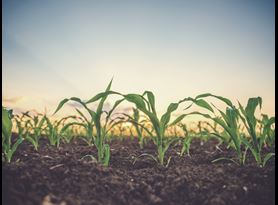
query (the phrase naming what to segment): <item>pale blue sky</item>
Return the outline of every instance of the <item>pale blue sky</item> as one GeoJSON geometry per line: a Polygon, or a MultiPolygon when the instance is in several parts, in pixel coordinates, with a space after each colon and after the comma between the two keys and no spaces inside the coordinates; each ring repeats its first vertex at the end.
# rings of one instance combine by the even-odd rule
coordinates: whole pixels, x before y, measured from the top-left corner
{"type": "Polygon", "coordinates": [[[274,18],[274,0],[225,0],[157,1],[153,0],[135,1],[105,1],[84,0],[80,1],[62,0],[3,0],[3,38],[2,55],[3,63],[2,78],[3,104],[20,109],[34,109],[43,110],[45,106],[52,111],[63,97],[77,96],[86,100],[105,88],[110,79],[114,76],[113,89],[124,93],[135,92],[141,93],[145,90],[151,90],[157,95],[158,111],[164,111],[169,103],[188,96],[195,96],[204,92],[209,92],[231,98],[235,103],[237,99],[245,104],[248,97],[259,96],[263,97],[263,112],[274,115],[274,79],[275,68],[274,45],[275,41],[274,18]]]}

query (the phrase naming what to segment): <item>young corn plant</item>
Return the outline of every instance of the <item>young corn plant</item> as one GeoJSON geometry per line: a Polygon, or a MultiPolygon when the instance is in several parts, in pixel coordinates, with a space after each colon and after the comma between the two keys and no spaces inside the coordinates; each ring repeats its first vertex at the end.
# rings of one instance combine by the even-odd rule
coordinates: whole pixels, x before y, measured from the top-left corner
{"type": "MultiPolygon", "coordinates": [[[[58,112],[63,106],[63,105],[69,101],[73,101],[78,103],[82,105],[89,114],[91,118],[91,119],[87,121],[90,122],[90,127],[92,124],[95,128],[95,136],[93,136],[93,132],[87,128],[87,134],[92,135],[88,137],[92,136],[93,142],[96,147],[98,152],[98,156],[97,161],[105,166],[109,166],[110,156],[110,148],[108,144],[106,144],[106,140],[109,130],[116,124],[113,124],[109,123],[109,119],[111,115],[114,110],[123,100],[123,99],[116,101],[112,109],[108,112],[104,111],[103,108],[104,104],[106,100],[109,95],[114,94],[120,95],[119,93],[109,90],[111,89],[112,79],[105,91],[96,95],[92,98],[86,102],[81,101],[81,99],[74,97],[67,99],[67,98],[61,101],[58,106],[54,114],[58,112]],[[95,101],[99,101],[96,111],[89,109],[87,105],[90,103],[97,102],[95,101]],[[106,114],[106,118],[104,124],[101,123],[101,117],[104,115],[102,114],[106,114]]],[[[80,126],[88,126],[83,123],[81,123],[80,126]]]]}
{"type": "Polygon", "coordinates": [[[240,117],[244,124],[248,132],[250,141],[246,138],[244,137],[243,136],[242,141],[248,149],[250,149],[258,165],[259,166],[263,167],[270,158],[276,154],[274,153],[268,153],[263,159],[262,156],[262,147],[265,140],[266,135],[258,136],[256,130],[256,128],[258,121],[255,116],[255,112],[257,107],[261,108],[262,104],[262,99],[261,97],[257,97],[255,98],[249,98],[248,102],[245,108],[238,101],[239,105],[240,113],[240,117]]]}
{"type": "Polygon", "coordinates": [[[34,116],[33,117],[29,115],[27,116],[31,119],[28,121],[27,122],[27,126],[29,125],[31,129],[31,130],[26,133],[25,139],[31,143],[34,147],[35,150],[38,151],[39,145],[39,141],[45,129],[44,124],[45,126],[46,121],[46,117],[44,116],[43,115],[40,119],[41,114],[34,116]]]}
{"type": "Polygon", "coordinates": [[[175,119],[171,124],[170,122],[171,114],[177,109],[179,105],[182,101],[175,103],[171,103],[168,107],[167,111],[166,111],[159,120],[155,106],[155,97],[153,93],[149,91],[145,91],[143,95],[134,94],[130,94],[124,95],[125,99],[135,105],[137,109],[144,113],[148,119],[151,123],[154,130],[154,135],[151,131],[144,127],[144,129],[152,138],[156,147],[157,151],[157,155],[155,156],[149,154],[145,154],[138,156],[146,156],[150,157],[163,166],[168,166],[171,158],[169,157],[166,164],[165,161],[165,154],[170,146],[177,138],[166,138],[165,133],[167,128],[176,124],[182,120],[184,116],[180,116],[175,119]]]}
{"type": "Polygon", "coordinates": [[[207,131],[209,134],[215,137],[216,137],[217,140],[219,140],[219,142],[216,146],[218,147],[219,145],[223,144],[223,143],[228,145],[229,146],[231,142],[231,139],[225,130],[221,132],[218,129],[218,125],[214,120],[213,124],[210,123],[206,121],[205,123],[204,121],[205,125],[206,125],[210,128],[212,132],[211,133],[208,129],[207,131]]]}
{"type": "Polygon", "coordinates": [[[88,119],[82,112],[82,111],[76,108],[74,109],[78,112],[79,116],[77,119],[82,121],[81,122],[77,121],[66,124],[62,129],[62,131],[64,131],[68,129],[70,127],[76,125],[76,126],[83,127],[85,130],[85,135],[83,136],[82,134],[81,138],[82,137],[81,139],[85,141],[89,146],[93,146],[94,138],[93,132],[94,124],[94,123],[92,119],[88,119]]]}
{"type": "Polygon", "coordinates": [[[260,120],[258,120],[258,122],[260,125],[260,137],[261,135],[264,139],[264,146],[267,147],[272,147],[275,143],[275,127],[273,129],[273,126],[275,126],[275,121],[275,117],[270,117],[269,119],[268,115],[264,114],[262,114],[262,119],[260,120]]]}
{"type": "MultiPolygon", "coordinates": [[[[213,94],[208,93],[197,96],[195,100],[201,99],[199,98],[213,97],[224,102],[227,106],[225,112],[215,107],[219,112],[221,114],[221,118],[220,118],[216,116],[211,116],[210,114],[206,114],[198,112],[193,112],[189,114],[197,114],[214,121],[215,122],[220,126],[223,128],[230,138],[232,143],[232,146],[235,150],[238,158],[234,159],[223,157],[222,157],[212,161],[215,162],[221,160],[229,160],[235,163],[240,165],[244,165],[245,163],[246,158],[247,148],[243,151],[241,150],[242,140],[242,136],[240,132],[239,131],[239,117],[240,117],[238,109],[234,106],[230,100],[221,96],[211,95],[213,94]]],[[[209,107],[205,107],[206,109],[210,111],[215,115],[215,112],[209,104],[208,103],[209,107]]],[[[223,139],[223,137],[217,134],[216,135],[223,139]]]]}
{"type": "Polygon", "coordinates": [[[76,130],[76,126],[72,125],[73,126],[69,126],[67,125],[71,123],[68,123],[63,126],[61,132],[60,130],[61,136],[61,140],[64,142],[69,144],[73,139],[76,136],[81,136],[85,135],[83,133],[76,130]]]}
{"type": "Polygon", "coordinates": [[[66,120],[71,119],[76,119],[76,116],[68,116],[63,118],[58,121],[56,121],[52,123],[50,119],[46,116],[45,115],[45,119],[47,124],[46,130],[46,134],[50,143],[50,145],[54,146],[59,147],[61,138],[66,130],[67,126],[66,129],[64,125],[60,130],[61,125],[65,123],[66,120]]]}
{"type": "Polygon", "coordinates": [[[185,152],[189,157],[190,155],[190,147],[192,139],[192,136],[190,135],[188,130],[186,124],[183,124],[181,123],[177,125],[180,127],[181,127],[184,133],[184,136],[182,140],[182,148],[179,154],[181,156],[183,156],[185,152]]]}
{"type": "Polygon", "coordinates": [[[143,135],[143,131],[145,127],[146,130],[146,126],[144,126],[144,123],[147,122],[147,119],[140,120],[140,116],[139,111],[138,109],[133,108],[133,115],[130,115],[123,113],[124,116],[128,118],[125,121],[132,123],[136,131],[139,145],[140,149],[143,149],[146,139],[143,135]]]}
{"type": "Polygon", "coordinates": [[[47,124],[46,133],[47,136],[49,140],[49,142],[51,146],[55,146],[59,147],[60,141],[60,139],[57,133],[57,129],[56,131],[54,124],[56,122],[52,123],[51,122],[49,118],[45,116],[47,124]]]}
{"type": "Polygon", "coordinates": [[[22,143],[23,139],[21,136],[18,137],[14,143],[12,143],[12,119],[11,121],[12,115],[12,111],[8,111],[7,109],[2,106],[2,160],[7,162],[10,163],[15,152],[20,144],[22,143]]]}
{"type": "Polygon", "coordinates": [[[16,125],[17,131],[19,137],[25,138],[30,129],[29,125],[30,121],[30,119],[26,120],[24,119],[26,119],[29,112],[28,111],[24,113],[23,112],[21,116],[19,115],[13,115],[15,116],[11,119],[14,120],[16,125]]]}
{"type": "Polygon", "coordinates": [[[209,130],[204,126],[206,125],[204,121],[199,121],[197,125],[197,131],[196,135],[203,141],[209,141],[207,140],[211,138],[209,130]]]}

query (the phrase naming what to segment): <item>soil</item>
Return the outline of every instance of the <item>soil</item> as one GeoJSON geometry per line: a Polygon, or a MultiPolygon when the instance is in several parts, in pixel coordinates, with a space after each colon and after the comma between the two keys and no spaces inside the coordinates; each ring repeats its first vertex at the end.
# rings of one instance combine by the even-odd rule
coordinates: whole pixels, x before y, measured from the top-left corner
{"type": "Polygon", "coordinates": [[[136,140],[112,141],[110,145],[111,149],[111,159],[109,167],[104,167],[96,163],[89,157],[83,157],[88,154],[96,156],[96,148],[87,146],[82,140],[78,139],[69,144],[63,144],[58,148],[49,145],[47,139],[42,139],[38,153],[33,148],[26,140],[20,145],[12,163],[8,164],[2,162],[2,204],[7,205],[179,205],[254,205],[275,205],[275,161],[273,157],[264,168],[258,167],[249,152],[245,166],[240,166],[228,161],[210,162],[219,157],[231,157],[235,154],[233,150],[227,150],[224,146],[220,146],[220,150],[216,148],[217,141],[211,140],[203,143],[198,140],[193,140],[190,155],[179,157],[177,153],[180,149],[179,145],[170,148],[167,153],[166,159],[172,155],[168,168],[159,166],[156,162],[146,157],[141,157],[133,164],[135,157],[143,153],[155,154],[155,146],[151,144],[146,145],[144,149],[140,149],[136,140]]]}

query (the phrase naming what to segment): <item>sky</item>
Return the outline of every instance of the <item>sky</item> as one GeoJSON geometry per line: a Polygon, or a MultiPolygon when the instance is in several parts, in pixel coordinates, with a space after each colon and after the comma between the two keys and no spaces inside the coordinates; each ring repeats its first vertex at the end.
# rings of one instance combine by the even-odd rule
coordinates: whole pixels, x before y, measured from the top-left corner
{"type": "MultiPolygon", "coordinates": [[[[263,100],[262,112],[271,115],[275,114],[275,53],[274,49],[275,39],[275,17],[274,0],[188,0],[184,1],[172,0],[110,1],[84,0],[80,1],[68,0],[3,0],[2,5],[3,16],[2,25],[2,104],[19,112],[34,109],[40,112],[46,111],[52,113],[63,98],[75,96],[85,100],[104,90],[113,76],[113,82],[112,89],[124,93],[143,93],[146,89],[155,92],[158,113],[162,114],[166,110],[169,103],[177,101],[186,97],[194,97],[200,94],[208,92],[230,98],[235,104],[238,100],[245,105],[249,97],[261,96],[263,100]]],[[[70,106],[63,110],[65,115],[74,111],[70,106]]],[[[114,99],[110,98],[112,104],[114,99]]]]}

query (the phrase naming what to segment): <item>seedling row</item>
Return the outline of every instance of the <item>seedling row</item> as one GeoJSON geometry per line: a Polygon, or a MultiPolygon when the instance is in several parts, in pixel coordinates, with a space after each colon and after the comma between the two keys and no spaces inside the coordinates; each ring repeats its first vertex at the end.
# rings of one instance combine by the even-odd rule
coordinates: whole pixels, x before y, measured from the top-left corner
{"type": "Polygon", "coordinates": [[[269,159],[275,155],[275,153],[269,153],[263,154],[263,147],[275,147],[275,117],[269,117],[266,113],[256,118],[256,113],[262,106],[262,97],[250,97],[247,104],[243,106],[240,102],[233,104],[231,100],[224,97],[207,93],[196,96],[195,98],[187,97],[176,102],[170,103],[167,109],[160,118],[157,113],[155,95],[150,91],[146,91],[142,94],[128,93],[130,94],[124,94],[111,90],[112,80],[104,91],[99,93],[88,100],[84,101],[76,97],[66,98],[60,102],[52,116],[48,116],[45,114],[26,112],[19,115],[14,115],[12,111],[2,106],[2,161],[11,162],[14,154],[22,142],[26,141],[33,145],[35,152],[40,149],[39,144],[41,138],[46,137],[49,141],[49,145],[59,147],[61,143],[70,143],[75,137],[79,137],[85,141],[87,145],[97,150],[97,156],[89,155],[92,159],[105,166],[109,166],[109,162],[111,156],[109,143],[114,139],[121,140],[127,136],[138,139],[138,145],[142,151],[147,143],[153,143],[157,149],[154,155],[147,153],[136,156],[134,163],[141,157],[147,157],[153,160],[159,165],[168,167],[172,157],[165,158],[168,148],[177,144],[181,145],[181,149],[178,154],[181,158],[185,155],[190,156],[190,145],[193,138],[199,138],[202,140],[207,140],[211,138],[216,138],[220,144],[224,145],[229,149],[234,150],[236,157],[230,158],[223,156],[212,161],[212,163],[223,160],[227,160],[243,167],[246,163],[246,156],[249,151],[256,161],[259,167],[264,167],[269,159]],[[72,115],[56,120],[50,119],[58,112],[69,102],[74,102],[80,105],[83,109],[75,108],[72,115]],[[199,121],[197,129],[193,130],[187,124],[183,122],[185,118],[194,115],[202,116],[207,121],[199,121]],[[127,102],[134,107],[131,113],[122,113],[116,112],[118,106],[123,102],[127,102]],[[111,109],[107,111],[104,109],[104,105],[110,95],[118,96],[119,100],[115,101],[111,109]],[[211,103],[211,100],[217,100],[224,104],[225,108],[220,108],[211,103]],[[192,105],[199,107],[201,111],[189,112],[192,105]],[[179,108],[183,108],[182,114],[173,116],[173,113],[179,108]],[[17,131],[16,139],[12,138],[12,133],[13,129],[17,131]],[[97,109],[91,109],[91,104],[97,104],[97,109]]]}

